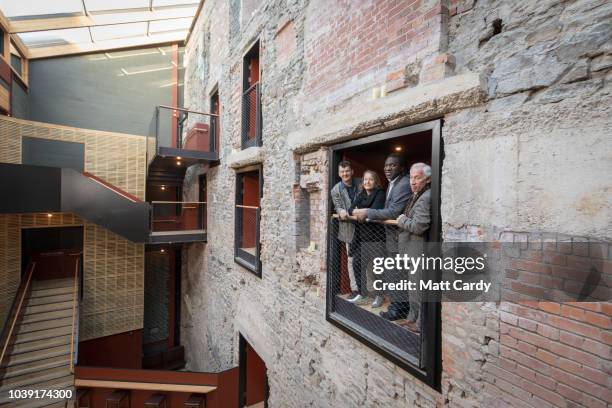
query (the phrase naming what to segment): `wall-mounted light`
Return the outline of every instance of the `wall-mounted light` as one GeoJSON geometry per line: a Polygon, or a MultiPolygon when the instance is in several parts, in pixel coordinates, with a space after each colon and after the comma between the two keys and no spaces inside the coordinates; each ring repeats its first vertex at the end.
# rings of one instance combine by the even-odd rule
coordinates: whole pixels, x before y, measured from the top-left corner
{"type": "Polygon", "coordinates": [[[54,214],[48,213],[47,216],[49,218],[51,218],[53,215],[54,214]]]}

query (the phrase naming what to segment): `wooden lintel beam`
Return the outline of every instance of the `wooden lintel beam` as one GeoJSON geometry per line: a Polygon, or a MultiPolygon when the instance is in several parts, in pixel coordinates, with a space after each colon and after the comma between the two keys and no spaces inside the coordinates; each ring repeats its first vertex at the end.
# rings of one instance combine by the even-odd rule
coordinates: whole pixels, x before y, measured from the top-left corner
{"type": "Polygon", "coordinates": [[[90,27],[154,21],[168,20],[193,17],[194,13],[192,8],[181,7],[176,9],[166,9],[150,11],[139,11],[110,14],[97,14],[91,13],[87,16],[79,16],[61,17],[37,19],[17,20],[9,22],[11,33],[18,33],[64,29],[90,27]]]}

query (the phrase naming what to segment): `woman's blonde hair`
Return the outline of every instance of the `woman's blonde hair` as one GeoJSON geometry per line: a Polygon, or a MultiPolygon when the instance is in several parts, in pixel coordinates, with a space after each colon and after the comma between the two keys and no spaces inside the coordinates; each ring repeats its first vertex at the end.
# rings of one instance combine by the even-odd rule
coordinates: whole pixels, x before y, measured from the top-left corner
{"type": "Polygon", "coordinates": [[[380,178],[376,172],[371,170],[368,170],[364,171],[363,175],[364,179],[366,174],[370,174],[374,180],[375,184],[375,187],[380,188],[382,188],[382,186],[380,178]]]}

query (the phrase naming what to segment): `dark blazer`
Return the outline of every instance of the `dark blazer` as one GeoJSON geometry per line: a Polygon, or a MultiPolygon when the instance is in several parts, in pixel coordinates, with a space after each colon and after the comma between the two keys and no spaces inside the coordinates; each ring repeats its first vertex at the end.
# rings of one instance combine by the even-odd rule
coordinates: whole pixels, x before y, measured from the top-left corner
{"type": "MultiPolygon", "coordinates": [[[[383,209],[369,209],[367,212],[367,218],[371,220],[395,220],[404,210],[412,195],[412,191],[410,185],[410,180],[408,175],[400,175],[390,193],[388,199],[387,198],[383,209]]],[[[394,253],[398,251],[398,228],[394,226],[386,226],[386,247],[387,251],[394,253]]]]}
{"type": "MultiPolygon", "coordinates": [[[[360,191],[356,196],[348,212],[351,216],[354,209],[361,209],[365,208],[370,209],[383,209],[385,204],[385,191],[377,187],[369,196],[365,190],[360,191]]],[[[385,241],[385,231],[383,225],[375,223],[358,223],[356,230],[356,239],[362,241],[385,241]]]]}

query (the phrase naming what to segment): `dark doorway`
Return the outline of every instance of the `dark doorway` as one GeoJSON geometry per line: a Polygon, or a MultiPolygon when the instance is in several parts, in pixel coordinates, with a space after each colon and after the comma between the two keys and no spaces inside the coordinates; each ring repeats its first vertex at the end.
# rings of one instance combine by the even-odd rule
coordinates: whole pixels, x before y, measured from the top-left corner
{"type": "Polygon", "coordinates": [[[170,246],[159,247],[155,246],[146,249],[145,260],[144,317],[143,332],[143,368],[175,369],[180,368],[184,365],[184,357],[179,338],[180,318],[180,279],[181,257],[180,247],[170,246]]]}
{"type": "Polygon", "coordinates": [[[79,257],[83,249],[83,227],[52,227],[50,228],[30,228],[22,229],[22,258],[21,262],[22,268],[22,275],[26,271],[29,261],[36,261],[37,265],[35,269],[34,279],[54,279],[73,276],[75,255],[79,257]]]}
{"type": "Polygon", "coordinates": [[[247,407],[252,408],[267,408],[269,391],[267,376],[267,371],[265,363],[253,348],[242,335],[239,335],[239,408],[247,407]]]}

